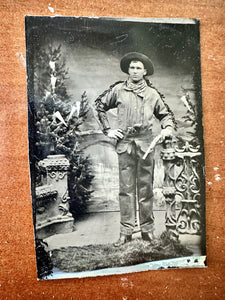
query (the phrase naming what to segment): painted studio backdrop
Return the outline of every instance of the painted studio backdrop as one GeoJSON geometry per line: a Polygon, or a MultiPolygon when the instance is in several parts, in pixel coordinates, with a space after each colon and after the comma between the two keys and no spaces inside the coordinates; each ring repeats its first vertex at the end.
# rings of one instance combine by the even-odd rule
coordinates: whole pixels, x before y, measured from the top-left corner
{"type": "MultiPolygon", "coordinates": [[[[157,19],[131,19],[43,17],[30,17],[26,18],[27,71],[28,81],[29,150],[32,198],[38,277],[43,279],[90,276],[173,267],[203,267],[205,258],[205,232],[204,157],[202,125],[199,22],[195,20],[157,19]],[[150,244],[141,240],[138,219],[138,206],[135,232],[132,241],[117,249],[113,244],[118,239],[120,227],[118,160],[114,141],[103,134],[94,106],[95,100],[115,82],[127,79],[127,75],[120,70],[120,59],[127,52],[140,52],[150,57],[154,65],[155,72],[149,79],[157,89],[174,114],[176,126],[174,137],[155,145],[154,191],[154,209],[156,241],[150,244]]],[[[112,128],[117,128],[117,111],[113,108],[107,115],[112,128]]],[[[158,121],[154,119],[153,136],[159,135],[161,128],[158,121]]]]}

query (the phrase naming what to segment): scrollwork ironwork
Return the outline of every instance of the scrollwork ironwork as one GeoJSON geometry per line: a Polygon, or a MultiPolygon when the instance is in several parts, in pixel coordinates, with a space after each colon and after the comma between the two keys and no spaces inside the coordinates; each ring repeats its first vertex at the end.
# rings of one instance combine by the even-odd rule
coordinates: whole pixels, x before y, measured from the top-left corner
{"type": "Polygon", "coordinates": [[[174,145],[174,139],[170,138],[172,139],[166,139],[164,144],[164,148],[161,152],[161,158],[163,159],[165,172],[164,183],[163,190],[162,191],[165,198],[166,206],[165,224],[166,228],[169,233],[171,238],[177,239],[178,235],[176,227],[176,205],[175,196],[176,190],[174,185],[175,175],[175,162],[174,164],[175,158],[175,153],[173,145],[174,145]]]}
{"type": "Polygon", "coordinates": [[[187,142],[186,142],[184,147],[181,148],[175,147],[178,159],[179,159],[179,164],[182,166],[178,175],[175,181],[175,186],[178,192],[182,194],[183,198],[181,201],[182,205],[181,210],[178,216],[177,221],[177,229],[179,233],[184,233],[195,234],[199,233],[200,227],[200,217],[198,200],[200,196],[200,178],[197,169],[199,166],[197,161],[197,157],[202,153],[199,152],[200,146],[194,147],[187,142]]]}
{"type": "Polygon", "coordinates": [[[165,174],[163,193],[165,197],[167,206],[166,211],[166,228],[173,232],[193,234],[199,234],[201,225],[200,222],[200,207],[199,203],[200,195],[200,179],[199,170],[200,166],[198,158],[201,154],[199,144],[195,147],[186,141],[184,145],[180,147],[177,146],[172,140],[167,140],[161,153],[161,156],[164,162],[165,174]],[[180,197],[181,209],[176,218],[176,195],[180,197]],[[172,147],[174,151],[174,156],[170,155],[173,151],[171,149],[172,147]],[[168,192],[174,190],[174,192],[168,192]]]}

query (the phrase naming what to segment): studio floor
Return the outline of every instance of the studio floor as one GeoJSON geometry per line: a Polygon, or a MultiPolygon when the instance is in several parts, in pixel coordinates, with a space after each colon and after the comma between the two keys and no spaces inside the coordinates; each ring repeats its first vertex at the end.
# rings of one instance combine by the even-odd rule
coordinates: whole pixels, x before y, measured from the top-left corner
{"type": "MultiPolygon", "coordinates": [[[[75,222],[75,229],[73,232],[64,234],[57,234],[47,238],[45,240],[48,244],[48,250],[58,249],[63,247],[76,246],[81,247],[86,245],[107,244],[116,242],[119,237],[120,221],[120,214],[117,210],[116,212],[105,212],[91,213],[84,216],[82,220],[75,222]]],[[[196,235],[181,235],[179,238],[182,244],[188,248],[193,251],[193,255],[201,255],[200,242],[200,236],[196,235]]],[[[155,221],[155,234],[157,238],[160,234],[165,230],[165,220],[164,222],[165,211],[154,211],[155,221]]],[[[133,234],[133,239],[140,237],[140,231],[133,234]]]]}

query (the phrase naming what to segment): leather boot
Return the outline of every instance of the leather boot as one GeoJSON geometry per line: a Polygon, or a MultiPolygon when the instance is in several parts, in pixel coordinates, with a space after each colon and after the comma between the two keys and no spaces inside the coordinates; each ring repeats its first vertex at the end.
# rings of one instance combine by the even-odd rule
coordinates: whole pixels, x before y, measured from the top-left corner
{"type": "Polygon", "coordinates": [[[141,235],[142,235],[142,239],[145,241],[151,242],[152,241],[156,239],[156,238],[153,232],[142,232],[141,235]]]}
{"type": "Polygon", "coordinates": [[[115,243],[114,244],[115,247],[119,247],[126,243],[131,241],[132,239],[132,235],[129,235],[121,234],[119,240],[115,243]]]}

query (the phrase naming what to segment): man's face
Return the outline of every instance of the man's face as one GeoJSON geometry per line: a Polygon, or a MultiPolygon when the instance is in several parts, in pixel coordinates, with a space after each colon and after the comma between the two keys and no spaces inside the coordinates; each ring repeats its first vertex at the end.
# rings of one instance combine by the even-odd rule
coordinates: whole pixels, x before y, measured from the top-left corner
{"type": "Polygon", "coordinates": [[[143,78],[147,73],[146,69],[144,67],[143,63],[139,61],[131,61],[128,71],[129,74],[132,81],[134,82],[138,82],[143,79],[143,78]]]}

